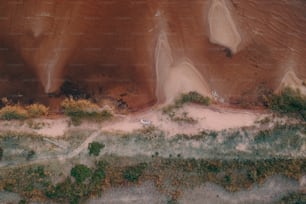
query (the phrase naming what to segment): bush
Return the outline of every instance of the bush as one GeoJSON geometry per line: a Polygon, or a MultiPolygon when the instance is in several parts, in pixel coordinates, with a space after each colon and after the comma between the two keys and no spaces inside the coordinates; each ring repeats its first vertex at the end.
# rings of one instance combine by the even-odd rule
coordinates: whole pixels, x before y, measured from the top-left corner
{"type": "Polygon", "coordinates": [[[37,117],[44,116],[48,115],[49,108],[41,104],[33,104],[26,107],[27,112],[28,110],[28,115],[31,117],[37,117]]]}
{"type": "Polygon", "coordinates": [[[183,113],[182,116],[176,116],[176,110],[182,107],[184,104],[189,103],[194,103],[202,105],[206,105],[206,106],[210,105],[210,101],[211,102],[209,97],[205,97],[196,92],[193,91],[188,93],[183,94],[177,99],[175,100],[174,104],[171,104],[167,106],[162,109],[163,114],[167,114],[170,118],[172,120],[176,122],[185,122],[191,124],[193,124],[197,122],[196,120],[192,118],[187,116],[187,113],[183,113]]]}
{"type": "Polygon", "coordinates": [[[193,92],[190,92],[186,94],[182,94],[180,98],[177,101],[176,99],[176,103],[182,104],[189,103],[194,103],[204,105],[210,105],[210,99],[209,97],[205,97],[196,92],[192,91],[193,92]]]}
{"type": "Polygon", "coordinates": [[[36,152],[34,150],[30,150],[27,154],[26,156],[27,160],[29,160],[33,158],[35,156],[36,152]]]}
{"type": "Polygon", "coordinates": [[[92,170],[86,166],[82,164],[79,164],[77,165],[71,169],[71,176],[73,176],[78,183],[81,183],[86,180],[86,178],[90,177],[92,174],[92,170]]]}
{"type": "Polygon", "coordinates": [[[102,149],[106,146],[102,143],[97,142],[93,142],[88,145],[89,155],[91,155],[98,156],[100,153],[101,149],[102,149]]]}
{"type": "Polygon", "coordinates": [[[288,87],[282,91],[280,95],[272,95],[268,100],[268,107],[272,110],[279,113],[284,114],[294,115],[298,116],[302,118],[306,121],[306,97],[301,95],[301,94],[298,90],[294,90],[288,87]]]}
{"type": "Polygon", "coordinates": [[[144,170],[147,166],[147,164],[145,163],[141,163],[135,166],[131,166],[126,168],[123,174],[124,178],[129,181],[132,182],[138,181],[138,179],[142,174],[144,170]]]}
{"type": "Polygon", "coordinates": [[[87,100],[83,99],[78,100],[70,99],[65,99],[61,104],[61,106],[63,110],[65,115],[69,116],[74,124],[80,124],[81,120],[84,119],[92,119],[98,121],[109,119],[113,115],[108,111],[106,110],[100,111],[99,106],[87,100]]]}
{"type": "Polygon", "coordinates": [[[28,113],[27,112],[23,107],[18,105],[12,106],[13,105],[9,105],[4,107],[0,110],[0,118],[3,120],[23,120],[27,118],[28,117],[28,113]]]}

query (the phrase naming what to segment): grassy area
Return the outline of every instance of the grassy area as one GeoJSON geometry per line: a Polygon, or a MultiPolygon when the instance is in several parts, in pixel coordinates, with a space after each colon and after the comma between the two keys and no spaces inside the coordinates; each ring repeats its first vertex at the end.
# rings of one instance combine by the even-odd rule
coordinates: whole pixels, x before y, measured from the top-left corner
{"type": "Polygon", "coordinates": [[[25,106],[26,107],[19,105],[8,105],[4,107],[0,110],[0,119],[5,120],[24,120],[28,118],[35,118],[48,115],[48,108],[45,106],[41,104],[31,104],[33,105],[25,106]]]}
{"type": "Polygon", "coordinates": [[[62,109],[65,115],[69,116],[74,124],[76,125],[80,124],[83,120],[100,121],[102,121],[108,119],[112,117],[112,113],[110,111],[104,110],[100,110],[99,106],[93,103],[88,100],[82,99],[78,100],[70,99],[65,99],[61,104],[62,109]]]}
{"type": "MultiPolygon", "coordinates": [[[[27,168],[25,167],[9,170],[5,174],[1,173],[0,178],[0,190],[5,190],[19,193],[26,200],[31,200],[50,201],[64,203],[82,203],[88,198],[98,194],[111,187],[123,186],[130,182],[134,182],[141,183],[149,180],[154,182],[159,190],[174,201],[178,199],[184,189],[198,186],[209,181],[220,185],[230,191],[236,191],[249,188],[256,183],[262,183],[271,176],[280,174],[296,180],[306,173],[306,159],[277,158],[258,160],[241,160],[237,159],[231,160],[184,159],[182,158],[162,158],[157,156],[153,158],[141,157],[136,158],[124,157],[107,156],[95,163],[94,167],[89,167],[77,164],[72,169],[79,168],[75,171],[71,170],[71,175],[55,185],[50,182],[51,173],[42,166],[38,166],[27,168]],[[71,177],[80,178],[77,182],[71,177]]],[[[299,195],[290,195],[282,200],[303,199],[305,198],[299,195]]]]}
{"type": "Polygon", "coordinates": [[[175,102],[176,104],[180,104],[182,105],[188,103],[193,103],[202,105],[206,105],[206,106],[210,105],[211,101],[209,97],[205,97],[196,92],[193,91],[185,94],[182,94],[175,102]]]}
{"type": "Polygon", "coordinates": [[[280,95],[273,95],[269,97],[267,97],[267,104],[270,109],[276,112],[281,114],[285,114],[291,116],[296,116],[303,119],[305,122],[306,120],[306,97],[301,94],[299,90],[294,90],[288,87],[282,91],[280,95]]]}
{"type": "Polygon", "coordinates": [[[36,117],[47,116],[49,111],[49,108],[41,104],[31,104],[33,105],[26,106],[26,109],[28,113],[28,116],[32,118],[36,117]]]}
{"type": "Polygon", "coordinates": [[[23,120],[27,118],[28,118],[28,111],[27,113],[26,109],[19,105],[11,106],[13,105],[9,105],[4,107],[0,110],[0,118],[3,120],[23,120]]]}
{"type": "Polygon", "coordinates": [[[182,108],[184,104],[188,104],[191,103],[203,105],[207,106],[210,105],[211,101],[209,97],[205,97],[196,92],[190,92],[188,93],[182,94],[181,96],[177,98],[173,104],[167,106],[162,109],[163,114],[167,114],[170,118],[172,120],[176,122],[181,122],[190,123],[192,124],[197,122],[193,119],[194,118],[189,117],[187,113],[184,112],[184,113],[179,116],[178,117],[176,111],[181,108],[182,108]]]}

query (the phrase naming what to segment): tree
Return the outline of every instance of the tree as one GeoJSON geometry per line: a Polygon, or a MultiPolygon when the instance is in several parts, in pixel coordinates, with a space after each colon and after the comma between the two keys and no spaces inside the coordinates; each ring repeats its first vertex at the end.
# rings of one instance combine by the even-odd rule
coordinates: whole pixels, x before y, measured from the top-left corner
{"type": "Polygon", "coordinates": [[[102,143],[97,142],[93,142],[88,145],[89,155],[91,155],[98,156],[100,153],[101,149],[102,149],[106,146],[102,143]]]}
{"type": "Polygon", "coordinates": [[[30,150],[27,154],[26,156],[27,160],[29,160],[33,158],[35,156],[36,152],[34,150],[30,150]]]}
{"type": "Polygon", "coordinates": [[[92,173],[91,169],[86,166],[82,164],[79,164],[77,165],[71,169],[71,176],[73,176],[78,183],[81,183],[86,180],[86,178],[90,177],[92,174],[92,173]]]}
{"type": "Polygon", "coordinates": [[[127,180],[131,182],[135,182],[139,180],[138,179],[142,174],[144,170],[147,166],[147,164],[145,163],[141,163],[135,166],[133,166],[127,167],[123,173],[123,177],[127,180]]]}

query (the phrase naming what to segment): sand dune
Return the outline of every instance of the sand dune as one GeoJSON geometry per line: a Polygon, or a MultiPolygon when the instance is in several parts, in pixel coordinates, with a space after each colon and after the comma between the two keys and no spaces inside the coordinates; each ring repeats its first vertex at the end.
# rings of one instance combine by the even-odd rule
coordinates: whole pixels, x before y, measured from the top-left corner
{"type": "Polygon", "coordinates": [[[159,36],[155,53],[156,84],[156,96],[159,103],[164,103],[169,104],[182,93],[187,93],[190,91],[196,91],[204,96],[210,96],[211,92],[207,83],[203,78],[201,74],[192,63],[187,58],[179,61],[173,58],[172,50],[170,46],[166,32],[162,31],[159,36]]]}
{"type": "Polygon", "coordinates": [[[44,1],[23,1],[17,4],[4,0],[0,0],[0,63],[0,97],[22,95],[22,100],[27,102],[35,100],[46,103],[51,101],[45,92],[58,91],[64,80],[69,80],[78,85],[89,94],[97,98],[108,97],[116,99],[124,95],[124,99],[133,110],[153,104],[157,101],[163,102],[172,97],[168,90],[165,94],[166,80],[176,81],[169,87],[182,86],[192,89],[196,86],[204,93],[208,90],[213,89],[227,102],[257,103],[259,87],[276,90],[290,68],[301,81],[306,79],[305,59],[306,33],[305,3],[301,1],[275,0],[203,0],[191,1],[147,0],[140,3],[133,1],[113,1],[79,0],[74,3],[64,0],[59,4],[56,0],[44,1]],[[182,64],[187,68],[175,69],[182,64]],[[205,81],[200,89],[200,79],[205,81]],[[195,78],[190,75],[200,75],[195,78]],[[193,80],[198,81],[193,85],[193,80]]]}
{"type": "Polygon", "coordinates": [[[299,79],[293,71],[288,71],[283,78],[280,85],[276,91],[276,92],[280,92],[284,87],[290,87],[294,89],[299,89],[302,94],[306,96],[306,81],[299,79]]]}
{"type": "Polygon", "coordinates": [[[209,26],[210,30],[210,42],[215,43],[228,48],[234,53],[236,53],[239,45],[241,41],[241,37],[237,29],[237,28],[228,8],[227,7],[226,2],[229,3],[227,0],[213,0],[210,7],[208,17],[209,26]]]}

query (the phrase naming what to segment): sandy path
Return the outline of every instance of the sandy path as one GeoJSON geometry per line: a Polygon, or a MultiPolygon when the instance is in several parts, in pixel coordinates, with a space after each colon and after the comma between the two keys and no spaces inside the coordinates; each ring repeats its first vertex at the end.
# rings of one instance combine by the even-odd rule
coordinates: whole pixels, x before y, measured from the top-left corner
{"type": "MultiPolygon", "coordinates": [[[[156,109],[147,110],[147,111],[133,115],[123,116],[117,116],[114,120],[104,123],[102,128],[99,128],[94,132],[77,148],[67,154],[55,156],[51,155],[38,158],[27,162],[15,163],[4,162],[0,164],[0,167],[9,167],[23,166],[40,163],[49,162],[52,160],[59,160],[63,161],[75,157],[88,147],[88,144],[103,133],[101,132],[131,132],[135,130],[143,128],[143,126],[140,122],[141,118],[152,121],[152,124],[165,132],[167,136],[173,136],[176,134],[195,134],[204,129],[213,130],[219,130],[231,128],[236,128],[254,125],[252,124],[264,115],[250,111],[236,110],[213,107],[206,107],[195,105],[186,105],[180,110],[190,113],[188,114],[199,122],[195,124],[181,124],[171,121],[167,116],[162,114],[160,110],[156,109]]],[[[61,119],[53,121],[56,123],[65,122],[61,119]]],[[[43,131],[49,131],[47,129],[43,131]]],[[[52,128],[56,128],[56,126],[52,128]]]]}
{"type": "Polygon", "coordinates": [[[155,110],[151,110],[133,115],[122,117],[115,121],[110,122],[102,128],[103,131],[107,131],[112,132],[112,131],[123,132],[131,132],[138,129],[140,129],[144,126],[140,123],[140,119],[144,119],[152,121],[152,125],[164,131],[167,136],[173,136],[176,134],[195,134],[204,129],[219,131],[220,130],[232,128],[237,128],[247,126],[251,126],[258,120],[264,116],[253,111],[249,111],[228,109],[223,109],[193,105],[187,105],[180,110],[181,111],[187,112],[189,116],[197,120],[197,124],[187,124],[175,122],[170,120],[167,115],[163,115],[161,111],[155,110]]]}

